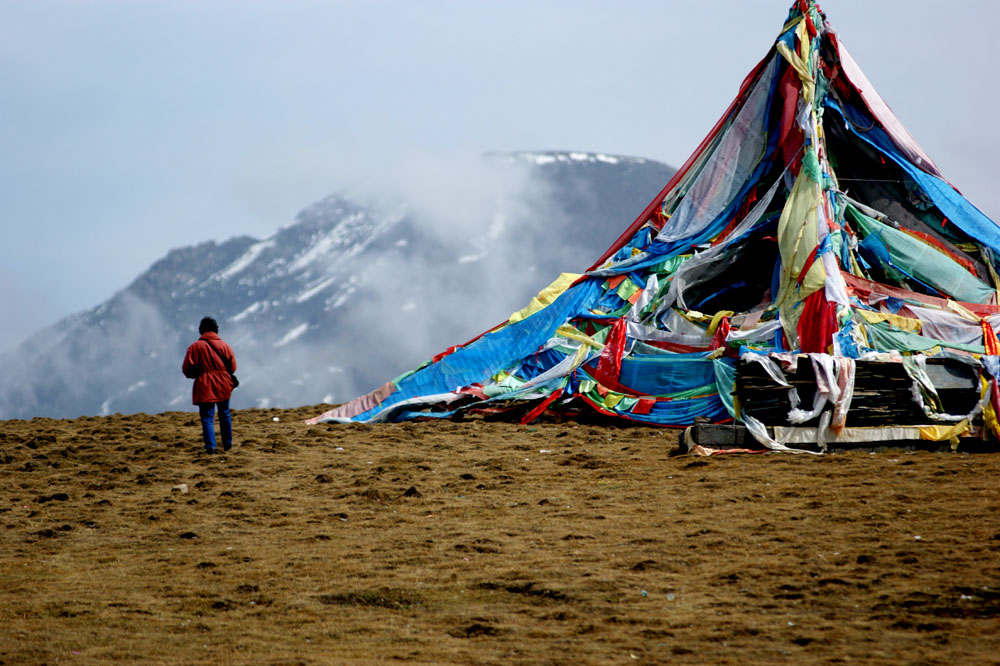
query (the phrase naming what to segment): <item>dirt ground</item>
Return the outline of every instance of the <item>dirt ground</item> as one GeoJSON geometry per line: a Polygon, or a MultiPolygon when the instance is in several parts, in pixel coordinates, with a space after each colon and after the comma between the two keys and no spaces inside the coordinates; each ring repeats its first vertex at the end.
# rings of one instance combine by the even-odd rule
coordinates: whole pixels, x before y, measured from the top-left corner
{"type": "Polygon", "coordinates": [[[922,664],[995,663],[1000,659],[1000,456],[894,451],[874,454],[674,456],[677,431],[568,424],[517,425],[484,421],[308,426],[302,422],[326,406],[288,410],[247,410],[233,415],[238,444],[229,455],[204,456],[196,413],[0,422],[0,661],[4,664],[209,664],[345,664],[396,661],[437,664],[828,663],[922,664]]]}

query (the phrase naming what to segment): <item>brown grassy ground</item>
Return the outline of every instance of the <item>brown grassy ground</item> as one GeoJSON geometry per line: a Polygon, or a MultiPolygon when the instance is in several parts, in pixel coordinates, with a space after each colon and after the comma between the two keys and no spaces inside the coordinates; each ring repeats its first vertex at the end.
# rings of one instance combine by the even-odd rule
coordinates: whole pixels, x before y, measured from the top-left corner
{"type": "Polygon", "coordinates": [[[324,664],[405,661],[420,663],[932,663],[996,663],[1000,655],[999,456],[922,453],[671,457],[676,432],[642,428],[445,422],[375,426],[306,426],[301,421],[324,407],[293,410],[249,410],[234,414],[239,446],[230,454],[209,458],[199,453],[199,427],[195,413],[0,422],[0,663],[324,664]],[[190,492],[171,491],[185,482],[190,492]]]}

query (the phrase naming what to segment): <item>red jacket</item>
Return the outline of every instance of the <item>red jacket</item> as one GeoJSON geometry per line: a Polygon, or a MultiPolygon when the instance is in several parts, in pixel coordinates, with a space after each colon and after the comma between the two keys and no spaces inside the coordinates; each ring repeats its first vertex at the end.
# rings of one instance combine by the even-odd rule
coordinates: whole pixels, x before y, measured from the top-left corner
{"type": "Polygon", "coordinates": [[[192,399],[193,404],[208,402],[217,402],[230,399],[233,388],[229,374],[229,370],[236,372],[236,362],[232,348],[220,338],[218,334],[213,332],[206,332],[188,348],[182,366],[183,375],[194,380],[192,399]],[[211,344],[228,362],[230,367],[228,371],[222,360],[216,352],[209,348],[211,344]]]}

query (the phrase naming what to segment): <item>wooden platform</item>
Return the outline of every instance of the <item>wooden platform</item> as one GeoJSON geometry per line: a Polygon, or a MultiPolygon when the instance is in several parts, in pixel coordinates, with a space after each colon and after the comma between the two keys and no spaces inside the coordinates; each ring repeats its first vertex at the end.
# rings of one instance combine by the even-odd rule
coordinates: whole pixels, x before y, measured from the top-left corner
{"type": "MultiPolygon", "coordinates": [[[[858,361],[856,365],[853,396],[847,416],[847,427],[865,427],[927,424],[928,418],[912,399],[912,381],[901,363],[887,362],[858,361]]],[[[743,411],[767,425],[793,425],[787,420],[790,407],[787,388],[776,383],[758,363],[742,362],[737,365],[735,392],[743,411]]],[[[968,414],[979,399],[978,374],[973,366],[947,358],[927,360],[926,372],[937,391],[945,411],[952,414],[968,414]]],[[[812,404],[816,390],[816,380],[811,361],[801,355],[794,370],[783,373],[790,385],[797,390],[802,406],[807,409],[812,404]]],[[[816,425],[817,418],[803,425],[816,425]]]]}

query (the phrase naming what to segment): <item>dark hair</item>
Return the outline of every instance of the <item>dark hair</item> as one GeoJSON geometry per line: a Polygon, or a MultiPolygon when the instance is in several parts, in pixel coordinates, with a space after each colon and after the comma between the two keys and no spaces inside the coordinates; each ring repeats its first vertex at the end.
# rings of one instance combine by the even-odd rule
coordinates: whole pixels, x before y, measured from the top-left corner
{"type": "Polygon", "coordinates": [[[201,321],[199,325],[199,333],[203,334],[207,332],[211,332],[218,333],[219,330],[218,325],[215,319],[211,317],[204,317],[201,321]]]}

